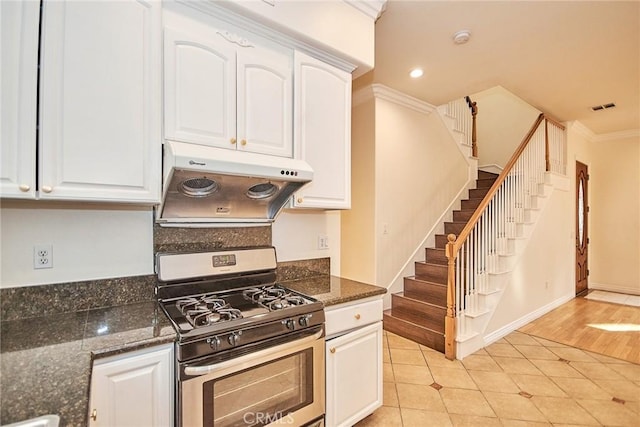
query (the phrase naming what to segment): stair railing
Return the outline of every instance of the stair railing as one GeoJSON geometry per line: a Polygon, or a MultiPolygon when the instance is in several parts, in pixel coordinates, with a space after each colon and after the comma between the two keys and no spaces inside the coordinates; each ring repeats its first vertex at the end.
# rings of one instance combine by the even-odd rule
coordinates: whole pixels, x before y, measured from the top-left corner
{"type": "Polygon", "coordinates": [[[456,118],[457,123],[455,129],[463,133],[465,136],[461,144],[471,147],[473,157],[477,157],[476,116],[478,112],[477,103],[472,101],[469,96],[465,96],[464,98],[455,100],[448,103],[447,106],[449,115],[456,118]]]}
{"type": "Polygon", "coordinates": [[[467,330],[466,318],[486,312],[478,296],[496,291],[490,288],[489,275],[504,272],[499,257],[510,253],[509,238],[517,237],[518,225],[525,221],[526,209],[531,207],[534,202],[531,197],[538,194],[539,186],[545,182],[545,172],[565,173],[565,152],[566,148],[565,129],[563,125],[540,114],[534,124],[485,196],[464,228],[457,237],[453,234],[449,234],[446,249],[448,260],[447,306],[445,321],[445,356],[452,361],[456,356],[456,338],[465,338],[471,332],[467,330]]]}

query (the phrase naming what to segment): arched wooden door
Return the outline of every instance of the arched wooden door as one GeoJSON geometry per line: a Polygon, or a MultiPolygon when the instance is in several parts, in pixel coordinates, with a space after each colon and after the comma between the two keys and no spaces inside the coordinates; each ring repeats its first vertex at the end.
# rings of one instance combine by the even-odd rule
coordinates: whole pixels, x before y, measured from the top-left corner
{"type": "Polygon", "coordinates": [[[589,178],[587,165],[577,161],[576,164],[576,262],[576,284],[575,282],[576,295],[584,295],[588,290],[588,277],[589,273],[588,264],[588,245],[589,241],[588,234],[588,214],[589,210],[588,201],[588,182],[589,178]]]}

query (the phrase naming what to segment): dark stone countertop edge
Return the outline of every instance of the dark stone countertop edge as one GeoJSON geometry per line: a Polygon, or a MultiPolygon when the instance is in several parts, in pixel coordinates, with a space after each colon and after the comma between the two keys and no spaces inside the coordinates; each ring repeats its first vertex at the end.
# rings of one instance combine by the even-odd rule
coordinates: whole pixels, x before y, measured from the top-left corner
{"type": "Polygon", "coordinates": [[[385,288],[336,276],[325,275],[311,278],[287,281],[281,283],[285,286],[323,302],[324,306],[328,307],[372,297],[384,295],[388,292],[385,288]]]}

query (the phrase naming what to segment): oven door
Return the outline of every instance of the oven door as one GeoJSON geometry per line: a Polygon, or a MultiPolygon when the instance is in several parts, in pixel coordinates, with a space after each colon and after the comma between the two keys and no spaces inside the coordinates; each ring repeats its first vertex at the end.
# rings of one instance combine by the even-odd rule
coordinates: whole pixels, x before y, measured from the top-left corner
{"type": "Polygon", "coordinates": [[[211,364],[201,361],[197,364],[181,364],[180,401],[181,425],[185,427],[213,426],[217,427],[282,425],[301,426],[315,421],[315,425],[324,425],[318,419],[324,416],[325,402],[325,386],[324,329],[322,326],[291,341],[211,364]]]}

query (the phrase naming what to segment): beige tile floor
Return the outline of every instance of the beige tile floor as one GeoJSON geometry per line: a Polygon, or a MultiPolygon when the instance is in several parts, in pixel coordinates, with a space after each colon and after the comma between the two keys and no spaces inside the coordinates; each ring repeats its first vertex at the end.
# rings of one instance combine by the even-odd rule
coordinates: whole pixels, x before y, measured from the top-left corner
{"type": "Polygon", "coordinates": [[[355,426],[409,427],[486,426],[523,427],[528,426],[640,426],[640,365],[589,352],[525,334],[517,331],[460,361],[447,361],[442,354],[409,340],[385,331],[383,336],[384,374],[384,402],[382,407],[355,426]]]}

